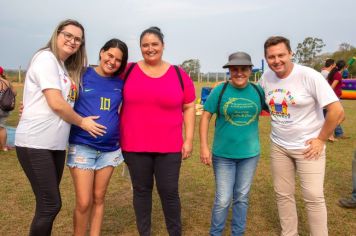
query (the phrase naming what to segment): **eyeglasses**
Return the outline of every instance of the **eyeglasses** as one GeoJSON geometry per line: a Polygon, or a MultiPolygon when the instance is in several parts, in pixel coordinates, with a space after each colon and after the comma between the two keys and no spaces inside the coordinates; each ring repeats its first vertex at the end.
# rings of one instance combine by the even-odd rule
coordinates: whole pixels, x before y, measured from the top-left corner
{"type": "Polygon", "coordinates": [[[58,32],[63,34],[65,40],[71,42],[74,38],[74,43],[77,45],[79,45],[83,43],[85,41],[82,38],[78,37],[76,37],[72,34],[68,32],[64,31],[62,31],[58,32]]]}

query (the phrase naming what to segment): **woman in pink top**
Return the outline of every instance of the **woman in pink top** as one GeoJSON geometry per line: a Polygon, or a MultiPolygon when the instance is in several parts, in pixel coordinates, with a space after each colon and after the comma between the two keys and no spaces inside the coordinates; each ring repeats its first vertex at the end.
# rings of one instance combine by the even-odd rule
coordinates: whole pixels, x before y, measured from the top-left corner
{"type": "Polygon", "coordinates": [[[123,106],[121,112],[121,145],[125,162],[128,166],[133,186],[133,203],[135,211],[137,227],[140,235],[151,235],[151,229],[152,191],[155,179],[157,188],[161,201],[167,228],[169,235],[181,235],[181,209],[178,188],[179,173],[182,160],[191,156],[195,117],[194,105],[195,93],[193,82],[181,68],[176,68],[162,59],[164,47],[163,35],[158,27],[151,27],[142,32],[140,39],[140,46],[143,59],[127,67],[133,70],[128,70],[123,93],[123,106]],[[185,133],[183,141],[183,123],[185,133]]]}

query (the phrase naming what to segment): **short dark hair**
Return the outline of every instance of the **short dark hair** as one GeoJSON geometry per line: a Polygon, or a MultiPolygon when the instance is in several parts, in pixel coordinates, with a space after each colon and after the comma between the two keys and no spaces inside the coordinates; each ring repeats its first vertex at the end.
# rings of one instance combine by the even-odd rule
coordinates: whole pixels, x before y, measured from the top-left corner
{"type": "Polygon", "coordinates": [[[160,29],[161,28],[155,27],[157,26],[153,26],[143,31],[140,36],[140,43],[141,45],[142,38],[147,34],[153,34],[157,36],[163,45],[164,43],[164,36],[160,29]]]}
{"type": "Polygon", "coordinates": [[[325,67],[329,67],[334,64],[335,64],[335,60],[333,59],[329,58],[327,59],[326,60],[324,65],[325,67]]]}
{"type": "Polygon", "coordinates": [[[269,47],[274,46],[281,43],[285,44],[289,52],[292,52],[289,39],[286,38],[282,36],[271,36],[265,41],[264,46],[264,52],[266,56],[266,52],[269,47]]]}
{"type": "MultiPolygon", "coordinates": [[[[122,59],[121,64],[118,70],[113,73],[114,76],[116,76],[122,73],[125,69],[127,64],[128,58],[128,48],[126,44],[122,41],[118,39],[114,38],[106,42],[102,48],[100,50],[101,53],[103,51],[104,52],[110,49],[111,48],[118,48],[122,53],[122,59]]],[[[99,54],[99,60],[101,59],[100,57],[100,53],[99,54]]]]}

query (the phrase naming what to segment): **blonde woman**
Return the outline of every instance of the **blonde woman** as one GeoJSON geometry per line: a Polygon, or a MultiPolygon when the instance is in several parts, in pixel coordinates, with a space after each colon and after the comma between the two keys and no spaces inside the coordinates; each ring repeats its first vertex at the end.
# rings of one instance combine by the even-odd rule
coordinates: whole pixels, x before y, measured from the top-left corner
{"type": "Polygon", "coordinates": [[[84,28],[79,22],[72,20],[65,20],[56,27],[47,45],[35,54],[27,71],[24,89],[23,103],[24,107],[20,121],[16,131],[15,142],[16,150],[19,161],[25,173],[31,184],[36,200],[36,210],[31,226],[30,235],[51,235],[53,222],[61,207],[61,200],[59,188],[64,166],[66,152],[65,152],[71,124],[75,124],[95,136],[104,134],[105,127],[98,124],[93,120],[99,117],[88,117],[84,118],[75,113],[72,107],[77,93],[76,89],[81,77],[83,67],[86,63],[84,28]]]}

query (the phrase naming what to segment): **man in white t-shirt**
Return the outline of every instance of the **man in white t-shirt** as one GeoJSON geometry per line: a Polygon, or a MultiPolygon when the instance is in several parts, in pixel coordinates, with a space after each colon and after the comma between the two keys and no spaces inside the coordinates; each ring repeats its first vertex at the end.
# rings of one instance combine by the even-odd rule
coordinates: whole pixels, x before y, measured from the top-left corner
{"type": "Polygon", "coordinates": [[[328,75],[332,69],[336,66],[335,61],[334,59],[329,58],[327,59],[326,60],[324,66],[321,71],[321,73],[325,79],[327,79],[328,75]]]}
{"type": "Polygon", "coordinates": [[[327,214],[323,190],[323,184],[325,172],[325,143],[337,125],[344,118],[344,113],[341,103],[327,82],[320,73],[311,68],[292,63],[292,53],[289,40],[280,36],[276,36],[268,38],[264,45],[265,57],[270,69],[261,76],[260,84],[264,90],[266,102],[269,106],[272,126],[271,135],[271,165],[273,181],[282,231],[280,235],[298,235],[298,220],[294,195],[295,191],[295,173],[299,174],[303,197],[308,214],[308,221],[311,235],[328,235],[327,222],[327,214]],[[323,107],[327,109],[325,120],[322,111],[323,107]]]}

